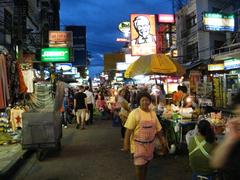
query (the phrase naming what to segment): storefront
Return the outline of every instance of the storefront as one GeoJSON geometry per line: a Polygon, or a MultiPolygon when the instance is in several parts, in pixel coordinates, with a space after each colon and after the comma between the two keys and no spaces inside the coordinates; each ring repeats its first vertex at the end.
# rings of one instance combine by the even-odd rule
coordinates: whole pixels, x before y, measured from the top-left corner
{"type": "Polygon", "coordinates": [[[232,102],[232,99],[237,93],[240,89],[240,78],[239,74],[240,64],[240,60],[232,59],[228,60],[225,60],[221,63],[208,65],[208,70],[212,78],[213,86],[213,95],[215,107],[224,108],[226,108],[230,106],[232,102]]]}

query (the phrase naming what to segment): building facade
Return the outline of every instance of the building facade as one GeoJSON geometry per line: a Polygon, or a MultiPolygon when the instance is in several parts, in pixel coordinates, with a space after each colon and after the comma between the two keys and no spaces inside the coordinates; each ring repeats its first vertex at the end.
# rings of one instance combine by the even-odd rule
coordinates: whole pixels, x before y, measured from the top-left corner
{"type": "Polygon", "coordinates": [[[0,1],[0,44],[7,48],[11,54],[15,56],[22,61],[23,55],[27,53],[31,53],[35,54],[42,47],[48,47],[48,34],[49,30],[60,30],[59,18],[60,2],[59,0],[6,0],[3,2],[0,1]]]}
{"type": "Polygon", "coordinates": [[[231,42],[231,39],[234,33],[230,33],[222,31],[205,31],[203,23],[203,12],[220,13],[231,13],[235,11],[237,7],[234,7],[234,1],[229,1],[227,2],[223,0],[200,0],[202,1],[194,0],[189,0],[186,6],[180,9],[176,14],[177,38],[178,60],[183,63],[202,61],[209,60],[211,57],[213,49],[217,49],[231,42]]]}

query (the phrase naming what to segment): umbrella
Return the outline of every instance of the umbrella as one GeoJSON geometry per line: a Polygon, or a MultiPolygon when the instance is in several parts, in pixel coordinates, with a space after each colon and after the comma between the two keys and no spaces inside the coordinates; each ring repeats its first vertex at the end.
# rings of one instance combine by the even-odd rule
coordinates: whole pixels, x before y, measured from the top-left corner
{"type": "Polygon", "coordinates": [[[177,62],[173,60],[169,57],[167,55],[161,54],[153,54],[151,55],[141,56],[138,60],[131,64],[127,69],[124,75],[127,79],[128,78],[138,75],[158,75],[156,74],[163,75],[170,75],[181,76],[185,74],[185,70],[184,67],[177,62]]]}

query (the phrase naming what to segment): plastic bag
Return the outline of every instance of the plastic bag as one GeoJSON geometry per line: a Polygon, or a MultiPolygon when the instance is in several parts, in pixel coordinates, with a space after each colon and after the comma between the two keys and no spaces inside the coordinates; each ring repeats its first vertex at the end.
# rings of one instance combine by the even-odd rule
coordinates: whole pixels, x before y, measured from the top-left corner
{"type": "Polygon", "coordinates": [[[90,117],[90,116],[89,112],[86,112],[85,121],[88,121],[90,117]]]}

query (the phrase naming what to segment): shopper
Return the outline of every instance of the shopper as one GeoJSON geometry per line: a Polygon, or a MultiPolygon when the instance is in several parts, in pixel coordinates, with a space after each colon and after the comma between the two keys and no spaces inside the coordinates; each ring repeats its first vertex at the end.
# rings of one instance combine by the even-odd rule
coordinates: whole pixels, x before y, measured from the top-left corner
{"type": "Polygon", "coordinates": [[[222,143],[220,143],[218,147],[215,150],[213,154],[212,161],[211,160],[212,167],[222,170],[223,174],[224,180],[235,180],[240,179],[240,170],[239,172],[240,166],[240,115],[240,91],[233,99],[233,106],[236,117],[232,119],[227,122],[226,136],[222,143]]]}
{"type": "Polygon", "coordinates": [[[80,125],[81,122],[81,129],[85,129],[85,125],[86,113],[88,111],[87,106],[87,97],[85,93],[84,92],[84,88],[83,86],[79,86],[79,92],[76,93],[74,99],[74,108],[77,120],[77,124],[76,128],[79,129],[80,125]]]}
{"type": "Polygon", "coordinates": [[[98,96],[98,98],[96,102],[96,107],[101,114],[101,118],[102,120],[106,120],[107,118],[107,104],[103,94],[100,93],[98,96]]]}
{"type": "Polygon", "coordinates": [[[177,91],[173,93],[172,99],[174,104],[178,106],[180,105],[180,102],[182,98],[183,94],[182,89],[181,91],[182,87],[183,86],[179,85],[178,84],[177,91]]]}
{"type": "Polygon", "coordinates": [[[189,160],[190,166],[193,172],[193,176],[192,180],[197,180],[197,175],[201,175],[213,178],[214,176],[214,169],[211,168],[209,164],[212,152],[216,145],[215,137],[214,132],[212,128],[210,123],[206,120],[200,120],[198,124],[198,132],[195,136],[191,138],[189,144],[188,143],[189,156],[189,160]]]}
{"type": "Polygon", "coordinates": [[[145,180],[146,178],[148,165],[150,161],[153,157],[154,147],[154,141],[156,136],[158,138],[163,148],[166,148],[167,146],[165,138],[164,138],[161,130],[162,128],[157,118],[156,113],[149,108],[151,101],[151,97],[149,93],[145,92],[141,92],[138,96],[138,103],[141,106],[132,111],[129,115],[127,120],[125,124],[126,131],[124,141],[124,150],[127,151],[130,149],[131,154],[133,154],[133,158],[135,167],[137,180],[145,180]]]}
{"type": "Polygon", "coordinates": [[[87,100],[87,105],[89,112],[90,116],[88,122],[87,120],[87,124],[93,124],[93,106],[95,102],[93,93],[90,91],[88,86],[86,86],[85,89],[85,94],[87,95],[87,99],[86,102],[87,100]]]}
{"type": "Polygon", "coordinates": [[[60,111],[62,115],[61,119],[62,117],[62,125],[65,127],[63,128],[67,128],[67,122],[69,117],[68,116],[68,112],[67,111],[68,105],[67,96],[64,96],[63,103],[62,107],[61,107],[60,111]]]}
{"type": "Polygon", "coordinates": [[[119,115],[121,122],[121,135],[123,139],[125,134],[125,129],[124,125],[126,121],[131,110],[130,109],[128,102],[125,98],[126,93],[126,89],[124,88],[119,88],[118,91],[118,102],[121,107],[119,114],[119,115]]]}

